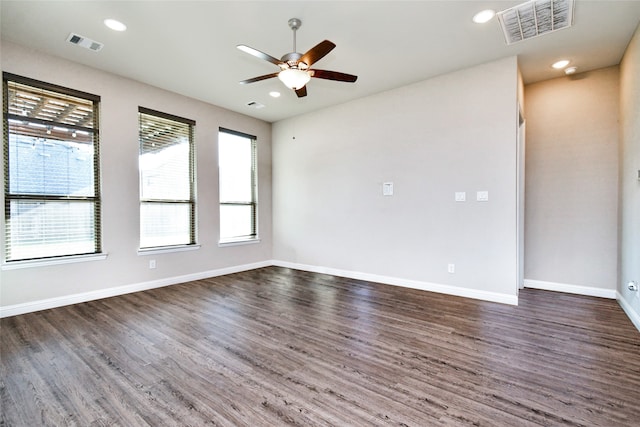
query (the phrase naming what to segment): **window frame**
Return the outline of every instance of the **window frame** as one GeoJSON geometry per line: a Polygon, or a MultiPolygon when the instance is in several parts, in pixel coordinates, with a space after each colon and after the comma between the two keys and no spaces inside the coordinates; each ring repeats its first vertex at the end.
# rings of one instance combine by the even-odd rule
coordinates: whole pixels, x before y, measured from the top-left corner
{"type": "Polygon", "coordinates": [[[219,198],[219,214],[222,206],[251,206],[251,232],[249,235],[235,236],[227,238],[222,238],[222,230],[221,217],[219,221],[219,246],[229,246],[248,243],[259,242],[258,211],[258,160],[257,137],[253,135],[233,130],[227,128],[219,127],[218,137],[224,133],[249,139],[251,143],[251,201],[222,201],[220,195],[220,150],[218,144],[218,176],[219,198]]]}
{"type": "Polygon", "coordinates": [[[2,72],[3,96],[3,169],[5,183],[4,188],[4,249],[2,254],[3,266],[14,265],[24,265],[39,262],[51,263],[56,261],[65,262],[93,256],[102,256],[102,213],[100,159],[100,96],[58,85],[6,72],[2,72]],[[93,163],[93,196],[55,195],[47,194],[11,192],[10,173],[10,132],[9,120],[17,120],[47,126],[53,126],[57,124],[64,128],[76,131],[88,132],[92,134],[93,163]],[[11,252],[11,202],[17,200],[51,202],[77,202],[93,204],[93,251],[89,252],[71,253],[61,255],[57,254],[24,258],[8,259],[11,252]],[[31,87],[37,90],[42,90],[56,93],[61,95],[83,99],[92,103],[92,127],[80,126],[57,121],[40,119],[36,117],[27,118],[9,112],[9,82],[31,87]]]}
{"type": "Polygon", "coordinates": [[[140,214],[139,253],[150,253],[163,252],[169,250],[180,250],[180,248],[190,248],[197,249],[196,210],[195,145],[195,129],[196,121],[194,120],[163,112],[140,106],[138,108],[138,164],[140,164],[141,152],[142,147],[141,140],[141,113],[150,116],[154,116],[166,120],[174,121],[181,124],[185,124],[189,126],[189,165],[188,169],[189,177],[189,199],[145,199],[142,197],[143,193],[142,171],[139,167],[139,210],[140,214]],[[142,246],[142,207],[143,203],[154,204],[154,203],[163,204],[173,203],[178,204],[189,204],[189,242],[170,245],[142,246]]]}

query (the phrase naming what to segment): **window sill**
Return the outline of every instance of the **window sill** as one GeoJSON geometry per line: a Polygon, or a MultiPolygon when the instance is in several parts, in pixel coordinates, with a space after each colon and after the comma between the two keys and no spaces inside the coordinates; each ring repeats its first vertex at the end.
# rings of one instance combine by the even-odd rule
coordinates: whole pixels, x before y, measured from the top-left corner
{"type": "Polygon", "coordinates": [[[200,245],[181,245],[177,246],[173,246],[159,247],[140,249],[138,251],[139,256],[160,254],[167,253],[189,251],[191,251],[200,249],[200,245]]]}
{"type": "Polygon", "coordinates": [[[255,244],[260,243],[260,239],[258,238],[246,238],[248,239],[228,240],[219,241],[218,246],[220,247],[237,246],[242,245],[255,244]]]}
{"type": "Polygon", "coordinates": [[[108,254],[104,253],[99,254],[79,255],[56,258],[32,260],[18,261],[11,261],[3,263],[0,269],[3,270],[10,270],[27,268],[42,267],[54,265],[68,264],[73,263],[95,261],[107,259],[108,254]]]}

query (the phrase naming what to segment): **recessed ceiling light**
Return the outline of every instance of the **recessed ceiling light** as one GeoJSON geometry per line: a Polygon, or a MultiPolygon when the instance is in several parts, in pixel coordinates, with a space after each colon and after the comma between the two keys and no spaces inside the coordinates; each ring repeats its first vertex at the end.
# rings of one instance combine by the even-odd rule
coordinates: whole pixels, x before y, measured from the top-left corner
{"type": "Polygon", "coordinates": [[[569,67],[564,70],[564,71],[566,75],[570,75],[576,73],[577,69],[577,67],[573,66],[574,67],[569,67]]]}
{"type": "Polygon", "coordinates": [[[560,60],[552,64],[552,67],[555,69],[561,69],[567,66],[570,62],[569,60],[560,60]]]}
{"type": "Polygon", "coordinates": [[[273,91],[269,92],[269,95],[274,98],[277,98],[281,96],[281,93],[276,91],[273,91]]]}
{"type": "Polygon", "coordinates": [[[127,28],[125,24],[119,21],[114,19],[109,18],[104,20],[104,24],[109,28],[115,31],[119,31],[121,32],[126,30],[127,28]]]}
{"type": "Polygon", "coordinates": [[[478,12],[472,19],[474,23],[485,23],[491,20],[495,15],[495,11],[490,9],[489,9],[478,12]]]}

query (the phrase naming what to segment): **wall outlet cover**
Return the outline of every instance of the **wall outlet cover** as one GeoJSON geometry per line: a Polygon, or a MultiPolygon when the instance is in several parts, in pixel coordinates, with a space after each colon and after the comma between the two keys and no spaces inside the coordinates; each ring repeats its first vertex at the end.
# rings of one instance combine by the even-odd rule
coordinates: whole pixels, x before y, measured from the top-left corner
{"type": "Polygon", "coordinates": [[[477,201],[488,201],[489,199],[489,192],[487,191],[477,191],[477,201]]]}

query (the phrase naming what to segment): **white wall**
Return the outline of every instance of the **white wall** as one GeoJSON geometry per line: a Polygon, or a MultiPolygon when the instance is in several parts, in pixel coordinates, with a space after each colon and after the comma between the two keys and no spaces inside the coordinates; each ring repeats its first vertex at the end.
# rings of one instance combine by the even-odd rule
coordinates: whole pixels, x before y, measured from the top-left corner
{"type": "Polygon", "coordinates": [[[459,294],[516,303],[516,187],[517,61],[513,57],[463,70],[317,112],[278,122],[273,126],[273,178],[274,258],[287,265],[351,274],[364,273],[366,277],[459,294]],[[394,182],[395,194],[391,197],[382,197],[382,182],[394,182]],[[489,191],[489,202],[476,202],[475,197],[478,190],[489,191]],[[455,191],[466,191],[467,201],[459,204],[454,201],[455,191]],[[447,274],[447,263],[456,263],[456,274],[447,274]]]}
{"type": "Polygon", "coordinates": [[[619,231],[620,249],[619,281],[618,291],[621,296],[621,303],[639,330],[640,328],[640,292],[630,292],[626,286],[629,281],[634,281],[640,285],[640,180],[638,174],[640,170],[640,25],[636,31],[627,49],[620,66],[621,81],[620,90],[620,223],[619,231]]]}
{"type": "Polygon", "coordinates": [[[527,85],[525,94],[527,118],[526,137],[525,285],[542,288],[546,284],[560,290],[614,297],[617,280],[617,208],[619,71],[617,66],[527,85]]]}
{"type": "Polygon", "coordinates": [[[32,51],[11,43],[2,42],[2,65],[4,71],[91,93],[101,96],[101,131],[100,135],[103,215],[102,226],[104,251],[109,254],[106,260],[1,271],[0,308],[6,308],[56,298],[62,303],[75,301],[64,297],[82,294],[97,296],[109,294],[108,288],[150,286],[172,283],[176,277],[183,279],[209,275],[232,267],[264,262],[271,259],[272,244],[271,229],[271,124],[182,96],[80,65],[32,51]],[[140,106],[196,120],[195,136],[197,164],[197,217],[199,250],[143,256],[137,254],[139,243],[138,139],[138,110],[140,106]],[[259,226],[261,243],[241,246],[219,248],[217,157],[217,135],[219,126],[258,136],[259,226]],[[157,259],[157,268],[150,271],[148,264],[150,258],[157,259]]]}

